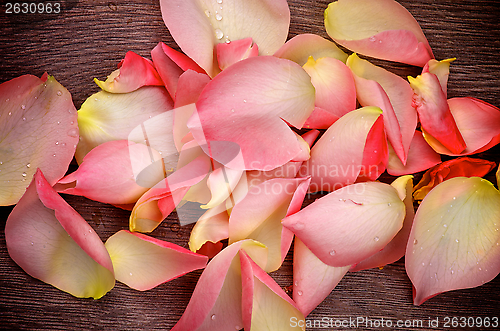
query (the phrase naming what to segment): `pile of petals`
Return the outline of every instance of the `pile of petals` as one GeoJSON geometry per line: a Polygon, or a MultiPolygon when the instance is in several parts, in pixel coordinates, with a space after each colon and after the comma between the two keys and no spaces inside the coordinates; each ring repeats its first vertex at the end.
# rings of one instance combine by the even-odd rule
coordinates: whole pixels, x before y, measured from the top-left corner
{"type": "Polygon", "coordinates": [[[13,260],[30,275],[78,297],[100,298],[113,288],[116,280],[136,290],[146,290],[197,269],[204,269],[183,315],[172,330],[289,330],[291,320],[300,321],[322,302],[346,273],[390,264],[405,256],[406,271],[414,286],[414,304],[418,305],[441,292],[478,286],[495,278],[500,273],[500,191],[483,177],[498,166],[493,162],[468,157],[500,143],[500,109],[473,97],[447,98],[447,82],[452,59],[437,60],[417,22],[405,8],[393,0],[337,0],[325,10],[325,28],[333,42],[313,34],[300,34],[287,41],[290,14],[286,0],[160,0],[163,19],[182,53],[160,42],[151,52],[151,61],[130,51],[105,81],[94,80],[102,90],[88,98],[77,112],[68,91],[51,76],[26,75],[1,84],[0,205],[16,205],[8,218],[5,230],[8,251],[13,260]],[[79,195],[130,211],[129,229],[119,231],[103,242],[92,228],[59,194],[79,195]],[[175,210],[182,226],[194,223],[189,240],[189,250],[148,235],[175,210]],[[293,244],[293,300],[268,273],[279,269],[293,244]],[[423,67],[420,75],[406,79],[370,62],[370,57],[423,67]],[[323,191],[321,197],[302,209],[306,195],[323,191]],[[396,179],[389,185],[376,180],[386,171],[396,179]],[[414,188],[412,174],[425,171],[422,181],[414,188]],[[74,172],[65,174],[74,156],[80,167],[74,172]],[[413,200],[422,201],[414,214],[413,200]],[[441,155],[454,156],[441,163],[441,155]]]}

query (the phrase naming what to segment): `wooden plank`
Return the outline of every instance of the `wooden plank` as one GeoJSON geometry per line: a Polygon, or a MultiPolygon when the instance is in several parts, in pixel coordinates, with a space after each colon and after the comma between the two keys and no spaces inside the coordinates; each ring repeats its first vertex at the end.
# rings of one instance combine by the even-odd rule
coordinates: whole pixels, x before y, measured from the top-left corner
{"type": "MultiPolygon", "coordinates": [[[[53,76],[71,92],[77,109],[98,87],[91,81],[94,77],[104,79],[129,50],[150,58],[150,50],[160,41],[176,47],[162,20],[158,1],[132,0],[122,3],[99,0],[89,1],[61,1],[60,14],[7,14],[3,3],[0,14],[0,83],[27,73],[40,76],[46,71],[53,76]]],[[[201,272],[194,272],[149,291],[143,292],[134,291],[119,283],[110,293],[98,300],[75,298],[29,276],[11,260],[7,252],[3,230],[0,234],[0,328],[33,330],[38,329],[108,329],[125,330],[152,329],[169,330],[182,314],[201,272]]],[[[500,82],[498,74],[500,44],[499,7],[494,0],[484,1],[423,0],[419,1],[399,1],[416,17],[428,39],[437,59],[458,58],[452,65],[448,90],[449,96],[474,96],[500,107],[500,82]]],[[[404,260],[400,261],[381,270],[377,269],[348,274],[331,294],[308,318],[315,319],[329,318],[338,319],[367,317],[372,319],[409,320],[422,320],[424,325],[407,329],[427,329],[428,320],[439,319],[439,329],[444,329],[444,317],[498,317],[500,304],[500,277],[481,287],[442,294],[417,307],[412,305],[412,288],[404,269],[404,260]]],[[[80,197],[64,196],[67,200],[96,230],[103,240],[118,230],[128,227],[128,212],[80,197]]],[[[327,38],[323,25],[323,12],[329,2],[324,0],[289,0],[291,15],[290,37],[300,33],[315,33],[327,38]]],[[[165,239],[186,247],[191,226],[180,227],[175,215],[171,215],[154,233],[156,237],[165,239]]],[[[292,285],[290,254],[281,269],[272,275],[282,287],[292,285]]],[[[404,76],[418,74],[421,69],[400,64],[374,61],[404,76]]],[[[498,146],[480,156],[500,162],[500,150],[498,146]]],[[[0,207],[0,227],[4,228],[7,215],[13,207],[0,207]]],[[[361,329],[380,329],[375,324],[361,329]]],[[[385,181],[391,180],[391,176],[384,176],[385,181]]],[[[309,196],[305,205],[313,200],[309,196]]],[[[493,180],[494,176],[490,174],[487,179],[493,180]]]]}

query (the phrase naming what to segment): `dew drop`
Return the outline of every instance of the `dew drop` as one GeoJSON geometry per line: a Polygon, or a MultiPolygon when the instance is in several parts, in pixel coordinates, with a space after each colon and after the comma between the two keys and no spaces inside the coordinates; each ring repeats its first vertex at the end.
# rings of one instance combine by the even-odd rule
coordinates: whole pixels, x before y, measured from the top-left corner
{"type": "Polygon", "coordinates": [[[222,39],[224,35],[224,34],[220,29],[216,29],[215,31],[215,35],[218,40],[222,39]]]}
{"type": "Polygon", "coordinates": [[[298,281],[295,281],[294,284],[296,286],[298,286],[298,281]]]}
{"type": "Polygon", "coordinates": [[[219,4],[222,4],[223,2],[223,0],[217,0],[218,5],[219,4]]]}
{"type": "Polygon", "coordinates": [[[26,117],[23,117],[22,120],[25,121],[26,121],[26,117]]]}
{"type": "Polygon", "coordinates": [[[67,135],[74,138],[78,136],[78,129],[74,128],[73,128],[69,130],[67,134],[69,134],[67,135]]]}
{"type": "Polygon", "coordinates": [[[334,250],[332,250],[328,253],[332,256],[336,255],[336,251],[334,250]]]}
{"type": "Polygon", "coordinates": [[[4,101],[7,102],[11,99],[8,98],[4,101]]]}
{"type": "Polygon", "coordinates": [[[422,266],[425,266],[425,264],[426,263],[422,262],[422,266]]]}
{"type": "Polygon", "coordinates": [[[29,163],[27,163],[26,166],[28,168],[30,168],[31,164],[29,163]]]}
{"type": "Polygon", "coordinates": [[[482,271],[482,268],[480,267],[477,269],[480,271],[482,271]]]}
{"type": "Polygon", "coordinates": [[[210,11],[209,10],[205,10],[205,15],[208,17],[210,17],[210,11]]]}
{"type": "Polygon", "coordinates": [[[456,197],[453,197],[453,200],[456,200],[456,197]]]}
{"type": "Polygon", "coordinates": [[[416,245],[418,244],[418,240],[416,239],[414,239],[413,244],[416,245]]]}
{"type": "Polygon", "coordinates": [[[374,42],[376,41],[376,38],[374,36],[370,36],[372,37],[369,37],[369,41],[374,42]]]}
{"type": "Polygon", "coordinates": [[[248,101],[245,99],[242,101],[245,103],[248,101]]]}
{"type": "Polygon", "coordinates": [[[62,122],[58,121],[57,120],[57,124],[60,124],[62,122]]]}
{"type": "Polygon", "coordinates": [[[294,227],[296,230],[302,230],[304,228],[304,224],[301,222],[297,222],[294,227]]]}
{"type": "Polygon", "coordinates": [[[443,228],[444,226],[446,229],[447,225],[448,224],[443,224],[443,228]]]}
{"type": "Polygon", "coordinates": [[[32,241],[31,243],[32,247],[34,244],[32,241]]]}
{"type": "Polygon", "coordinates": [[[233,109],[231,109],[231,112],[234,113],[236,111],[233,109]]]}
{"type": "Polygon", "coordinates": [[[211,314],[211,320],[215,320],[216,316],[214,313],[212,316],[211,314]]]}
{"type": "Polygon", "coordinates": [[[23,103],[23,105],[21,105],[21,109],[24,110],[26,109],[26,107],[23,103]]]}
{"type": "Polygon", "coordinates": [[[4,162],[0,161],[0,165],[4,164],[2,163],[4,162]]]}
{"type": "Polygon", "coordinates": [[[25,173],[24,171],[22,174],[23,177],[26,177],[27,175],[26,171],[25,173]]]}
{"type": "Polygon", "coordinates": [[[451,270],[451,274],[454,274],[454,270],[451,270]]]}
{"type": "Polygon", "coordinates": [[[450,205],[450,208],[454,206],[452,205],[450,205]]]}
{"type": "Polygon", "coordinates": [[[388,203],[389,208],[391,205],[391,203],[388,203]]]}
{"type": "Polygon", "coordinates": [[[59,96],[63,95],[62,94],[62,92],[58,90],[56,94],[59,96]]]}
{"type": "Polygon", "coordinates": [[[231,42],[231,40],[227,37],[229,36],[226,36],[225,43],[230,44],[231,42]]]}
{"type": "Polygon", "coordinates": [[[303,292],[299,290],[298,292],[297,290],[297,294],[300,296],[304,295],[303,294],[303,292]]]}
{"type": "Polygon", "coordinates": [[[131,276],[134,274],[130,273],[128,274],[131,276]]]}
{"type": "Polygon", "coordinates": [[[215,16],[215,17],[217,21],[221,21],[223,17],[222,16],[221,14],[217,13],[215,16]]]}
{"type": "Polygon", "coordinates": [[[56,154],[55,153],[51,156],[56,157],[56,154]]]}
{"type": "Polygon", "coordinates": [[[379,237],[377,235],[375,238],[374,236],[374,241],[378,242],[379,241],[379,237]]]}
{"type": "Polygon", "coordinates": [[[70,125],[73,125],[74,123],[74,121],[72,121],[71,120],[70,125]]]}
{"type": "Polygon", "coordinates": [[[12,114],[12,112],[9,112],[8,115],[11,116],[12,114]]]}
{"type": "Polygon", "coordinates": [[[55,145],[59,145],[59,142],[57,141],[56,140],[55,145]]]}
{"type": "Polygon", "coordinates": [[[454,240],[458,243],[459,241],[459,239],[454,240]]]}

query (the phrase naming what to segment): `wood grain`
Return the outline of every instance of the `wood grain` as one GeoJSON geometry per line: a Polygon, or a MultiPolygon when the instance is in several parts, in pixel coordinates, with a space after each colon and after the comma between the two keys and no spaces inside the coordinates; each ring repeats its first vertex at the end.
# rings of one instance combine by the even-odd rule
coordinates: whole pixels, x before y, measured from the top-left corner
{"type": "MultiPolygon", "coordinates": [[[[78,1],[60,1],[63,10],[58,14],[5,14],[5,0],[0,11],[0,83],[27,73],[41,76],[45,71],[52,75],[71,92],[77,110],[85,99],[99,90],[92,78],[104,79],[129,50],[149,58],[151,50],[160,40],[176,48],[162,20],[158,0],[132,0],[121,3],[98,0],[78,1]]],[[[29,276],[11,260],[7,252],[3,230],[0,234],[0,328],[31,330],[49,329],[68,330],[169,330],[182,315],[201,272],[194,272],[145,292],[134,291],[118,282],[112,291],[99,300],[75,298],[29,276]]],[[[500,107],[499,53],[500,49],[500,8],[495,0],[485,1],[422,0],[418,1],[405,0],[400,2],[416,17],[427,37],[437,59],[456,57],[456,61],[452,64],[448,90],[449,97],[474,96],[500,107]]],[[[404,328],[418,330],[426,329],[428,319],[440,319],[439,329],[443,329],[444,316],[465,316],[500,317],[500,277],[480,287],[441,294],[418,307],[412,305],[412,287],[404,269],[404,259],[381,270],[377,269],[348,274],[326,300],[311,313],[310,319],[368,317],[373,319],[410,320],[424,320],[424,327],[404,328]]],[[[94,228],[104,241],[115,232],[128,226],[128,212],[80,197],[63,196],[94,228]]],[[[327,38],[323,25],[323,12],[329,1],[323,0],[290,0],[291,20],[290,37],[300,33],[315,33],[327,38]]],[[[174,213],[153,233],[156,237],[165,239],[186,247],[191,226],[180,226],[174,213]]],[[[272,275],[283,288],[292,284],[290,253],[282,268],[272,275]]],[[[419,74],[419,68],[393,63],[373,61],[403,76],[419,74]]],[[[500,163],[500,149],[498,146],[480,156],[500,163]]],[[[0,207],[0,225],[2,229],[12,207],[0,207]]],[[[368,330],[381,329],[374,326],[361,328],[368,330]]],[[[383,176],[384,181],[392,180],[390,176],[383,176]]],[[[487,178],[494,181],[493,172],[487,178]]],[[[309,196],[305,205],[313,200],[309,196]]]]}

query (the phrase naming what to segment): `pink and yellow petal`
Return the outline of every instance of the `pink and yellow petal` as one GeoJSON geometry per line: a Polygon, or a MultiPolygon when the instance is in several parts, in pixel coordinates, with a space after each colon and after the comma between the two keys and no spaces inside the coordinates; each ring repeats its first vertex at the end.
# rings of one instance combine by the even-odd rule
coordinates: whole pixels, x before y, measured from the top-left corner
{"type": "Polygon", "coordinates": [[[37,168],[41,169],[45,174],[50,185],[54,185],[66,172],[71,161],[79,138],[79,132],[77,124],[77,113],[72,101],[70,93],[51,76],[44,75],[42,79],[29,75],[25,75],[0,84],[0,97],[2,101],[0,109],[0,205],[11,205],[17,203],[24,193],[30,182],[37,168]]]}
{"type": "Polygon", "coordinates": [[[500,232],[498,228],[498,221],[500,217],[500,193],[489,181],[476,177],[469,178],[457,177],[439,184],[427,195],[420,205],[417,211],[407,246],[405,262],[407,273],[411,280],[415,289],[414,294],[414,304],[419,305],[428,299],[440,293],[453,290],[479,286],[495,278],[500,273],[500,232]]]}
{"type": "Polygon", "coordinates": [[[405,255],[406,247],[412,226],[414,217],[414,211],[412,194],[413,188],[413,176],[407,175],[395,179],[391,184],[398,192],[400,199],[404,202],[406,211],[405,217],[403,222],[403,226],[393,239],[380,251],[357,264],[352,267],[349,271],[356,271],[378,267],[382,267],[386,265],[397,261],[405,255]]]}
{"type": "Polygon", "coordinates": [[[315,59],[319,59],[325,57],[333,58],[345,63],[348,55],[342,51],[336,44],[324,38],[314,34],[300,34],[295,36],[286,42],[274,55],[276,57],[288,59],[302,66],[306,63],[311,56],[315,59]]]}
{"type": "Polygon", "coordinates": [[[337,267],[333,267],[326,264],[320,260],[297,238],[295,238],[294,245],[293,268],[293,298],[299,310],[306,316],[318,306],[331,292],[349,270],[351,266],[337,267]]]}
{"type": "Polygon", "coordinates": [[[239,40],[233,41],[229,43],[220,43],[216,45],[216,49],[218,65],[221,71],[225,69],[231,65],[241,60],[254,56],[258,56],[258,46],[252,42],[252,38],[247,38],[239,40]]]}
{"type": "Polygon", "coordinates": [[[394,237],[402,227],[405,214],[405,204],[400,200],[397,190],[390,185],[376,182],[368,182],[350,185],[337,190],[317,200],[300,211],[284,219],[281,223],[293,232],[319,259],[330,266],[340,267],[358,263],[384,248],[394,237]]]}
{"type": "Polygon", "coordinates": [[[229,237],[229,215],[224,203],[208,210],[198,219],[191,232],[189,242],[189,247],[191,251],[196,252],[202,248],[202,246],[208,242],[216,243],[229,237]]]}
{"type": "Polygon", "coordinates": [[[283,0],[276,1],[266,0],[261,0],[249,2],[241,0],[220,3],[215,0],[200,2],[192,0],[187,1],[178,0],[174,1],[160,1],[163,19],[175,41],[186,54],[190,57],[213,78],[219,71],[214,51],[215,46],[220,43],[230,42],[250,37],[258,47],[260,55],[273,55],[283,44],[287,39],[290,16],[287,2],[283,0]]]}
{"type": "Polygon", "coordinates": [[[441,89],[446,97],[447,93],[447,85],[449,74],[450,63],[457,59],[455,58],[452,58],[439,61],[432,59],[422,68],[422,73],[429,72],[436,75],[441,85],[441,89]]]}
{"type": "Polygon", "coordinates": [[[97,85],[103,90],[112,93],[126,93],[134,91],[144,86],[163,86],[164,84],[158,73],[153,65],[152,61],[142,57],[130,50],[118,65],[119,69],[110,74],[104,82],[100,81],[96,78],[94,80],[97,85]]]}
{"type": "Polygon", "coordinates": [[[433,56],[432,51],[419,25],[412,15],[401,5],[397,2],[392,0],[371,1],[367,0],[341,0],[330,3],[325,12],[325,23],[326,31],[333,40],[354,52],[381,59],[405,63],[423,67],[433,56]]]}
{"type": "Polygon", "coordinates": [[[122,230],[109,237],[106,242],[105,246],[109,253],[115,273],[115,279],[134,289],[144,291],[198,269],[203,269],[208,262],[208,258],[171,243],[163,241],[138,233],[132,233],[126,230],[122,230]]]}
{"type": "Polygon", "coordinates": [[[340,117],[356,108],[356,88],[351,70],[342,62],[336,59],[326,57],[315,60],[311,55],[308,60],[303,66],[304,70],[311,76],[311,81],[316,91],[315,102],[315,106],[328,111],[337,117],[340,117]]]}
{"type": "MultiPolygon", "coordinates": [[[[104,91],[94,94],[85,101],[78,112],[78,125],[80,129],[80,138],[75,155],[77,161],[81,163],[85,155],[96,146],[107,141],[128,139],[129,134],[137,125],[153,117],[169,110],[173,108],[173,102],[165,88],[161,87],[149,87],[145,86],[133,92],[122,94],[109,93],[104,91]]],[[[139,143],[143,141],[135,141],[139,143]]]]}
{"type": "Polygon", "coordinates": [[[92,297],[96,299],[100,298],[114,287],[114,273],[110,257],[99,237],[86,221],[53,190],[39,169],[32,182],[9,216],[6,225],[5,232],[7,247],[11,258],[30,275],[54,286],[77,297],[92,297]]]}
{"type": "Polygon", "coordinates": [[[124,140],[105,142],[96,147],[85,156],[81,164],[76,171],[66,176],[59,181],[57,187],[58,192],[68,194],[80,195],[96,201],[118,205],[134,203],[150,188],[164,178],[164,171],[161,161],[152,163],[151,156],[155,155],[155,160],[161,160],[161,156],[155,151],[143,145],[124,140]]]}
{"type": "Polygon", "coordinates": [[[300,129],[314,108],[314,88],[311,83],[309,75],[300,67],[292,61],[271,57],[259,56],[240,61],[229,67],[207,84],[196,105],[198,110],[189,120],[188,125],[196,141],[204,148],[206,153],[220,163],[233,169],[252,170],[269,170],[285,164],[301,152],[299,143],[287,123],[300,129]],[[273,71],[273,75],[267,74],[273,71]]]}

